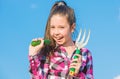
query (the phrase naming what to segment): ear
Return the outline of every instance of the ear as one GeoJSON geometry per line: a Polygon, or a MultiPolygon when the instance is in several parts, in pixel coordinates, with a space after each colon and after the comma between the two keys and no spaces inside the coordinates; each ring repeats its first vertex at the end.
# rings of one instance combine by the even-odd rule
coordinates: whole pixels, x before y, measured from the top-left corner
{"type": "Polygon", "coordinates": [[[71,27],[71,33],[73,33],[75,29],[76,25],[74,22],[71,27]]]}

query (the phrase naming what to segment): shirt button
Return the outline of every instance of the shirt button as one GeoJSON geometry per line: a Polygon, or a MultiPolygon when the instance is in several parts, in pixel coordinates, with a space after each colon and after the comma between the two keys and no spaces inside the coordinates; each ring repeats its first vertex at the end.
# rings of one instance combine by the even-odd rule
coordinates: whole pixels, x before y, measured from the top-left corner
{"type": "Polygon", "coordinates": [[[34,63],[33,59],[31,62],[34,63]]]}

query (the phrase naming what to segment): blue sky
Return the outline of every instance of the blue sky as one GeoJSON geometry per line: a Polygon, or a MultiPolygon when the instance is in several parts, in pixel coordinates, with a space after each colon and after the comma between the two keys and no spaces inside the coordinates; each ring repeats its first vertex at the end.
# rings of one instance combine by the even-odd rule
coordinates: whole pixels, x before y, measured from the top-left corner
{"type": "MultiPolygon", "coordinates": [[[[44,36],[44,31],[46,23],[49,13],[51,7],[56,0],[0,0],[0,52],[0,79],[30,79],[30,75],[28,71],[29,67],[28,56],[28,48],[30,43],[33,38],[42,37],[44,36]]],[[[120,0],[70,0],[66,0],[67,4],[73,8],[74,8],[76,14],[77,22],[76,27],[79,32],[79,28],[86,29],[90,29],[91,30],[91,34],[90,39],[87,46],[86,47],[92,52],[94,68],[94,75],[95,79],[120,79],[120,61],[119,63],[120,57],[120,28],[120,0]]]]}

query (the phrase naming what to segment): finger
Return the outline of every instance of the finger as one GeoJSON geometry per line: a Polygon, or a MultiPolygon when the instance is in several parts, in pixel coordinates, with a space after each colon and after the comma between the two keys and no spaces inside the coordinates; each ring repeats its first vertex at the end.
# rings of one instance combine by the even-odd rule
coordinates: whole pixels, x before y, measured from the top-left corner
{"type": "Polygon", "coordinates": [[[43,40],[43,38],[37,38],[37,40],[43,40]]]}
{"type": "Polygon", "coordinates": [[[72,65],[68,68],[75,68],[76,70],[76,66],[72,65]]]}
{"type": "Polygon", "coordinates": [[[81,63],[71,63],[70,66],[70,68],[74,68],[79,69],[81,65],[81,63]]]}
{"type": "Polygon", "coordinates": [[[37,41],[38,39],[39,38],[36,38],[32,39],[32,41],[37,41]]]}
{"type": "Polygon", "coordinates": [[[76,66],[78,64],[76,63],[72,63],[71,62],[70,67],[72,66],[76,66]]]}
{"type": "Polygon", "coordinates": [[[71,62],[70,67],[77,67],[78,68],[81,64],[81,60],[77,59],[73,59],[71,62]]]}
{"type": "Polygon", "coordinates": [[[78,63],[76,62],[81,62],[82,60],[80,57],[79,58],[73,59],[72,58],[71,63],[75,62],[78,63]]]}
{"type": "Polygon", "coordinates": [[[73,63],[77,63],[78,61],[78,59],[74,59],[70,62],[73,63]]]}

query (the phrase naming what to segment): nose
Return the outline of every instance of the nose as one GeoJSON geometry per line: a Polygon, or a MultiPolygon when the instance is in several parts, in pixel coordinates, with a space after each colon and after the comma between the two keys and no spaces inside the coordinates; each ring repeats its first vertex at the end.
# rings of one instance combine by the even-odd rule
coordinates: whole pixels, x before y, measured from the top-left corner
{"type": "Polygon", "coordinates": [[[53,31],[55,35],[59,35],[59,30],[58,29],[54,29],[53,31]]]}

